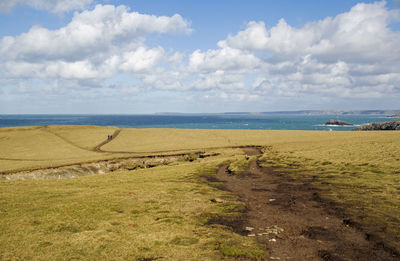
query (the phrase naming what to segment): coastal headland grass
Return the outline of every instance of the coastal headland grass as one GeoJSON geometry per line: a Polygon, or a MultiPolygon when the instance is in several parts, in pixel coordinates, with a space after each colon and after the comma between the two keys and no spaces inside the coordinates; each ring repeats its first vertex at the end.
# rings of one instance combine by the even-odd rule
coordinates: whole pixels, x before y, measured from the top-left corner
{"type": "Polygon", "coordinates": [[[400,251],[400,137],[398,132],[341,132],[307,131],[139,129],[121,129],[117,137],[107,142],[107,138],[119,129],[112,127],[78,126],[49,126],[37,127],[0,128],[0,170],[5,176],[22,170],[26,171],[119,158],[180,154],[185,160],[171,162],[166,165],[152,166],[70,179],[36,180],[0,180],[0,259],[87,259],[176,260],[199,259],[204,260],[233,259],[261,260],[266,259],[267,253],[254,239],[236,233],[229,223],[240,219],[243,214],[243,206],[238,197],[224,189],[224,185],[213,177],[220,164],[228,164],[231,172],[241,172],[254,157],[246,157],[240,146],[261,146],[264,154],[257,160],[261,166],[270,168],[278,173],[306,182],[319,190],[316,200],[331,202],[334,209],[344,216],[344,222],[364,230],[367,236],[381,240],[389,248],[400,251]],[[214,220],[229,220],[223,224],[214,220]],[[198,156],[197,151],[203,152],[202,157],[198,156]]]}

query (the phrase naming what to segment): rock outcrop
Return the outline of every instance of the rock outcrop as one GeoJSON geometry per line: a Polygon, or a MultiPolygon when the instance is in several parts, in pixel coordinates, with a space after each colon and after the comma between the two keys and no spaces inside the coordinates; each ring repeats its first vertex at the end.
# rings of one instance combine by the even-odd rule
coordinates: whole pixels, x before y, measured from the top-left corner
{"type": "Polygon", "coordinates": [[[400,114],[396,114],[392,115],[388,116],[388,117],[393,118],[400,118],[400,114]]]}
{"type": "Polygon", "coordinates": [[[400,130],[400,120],[398,121],[394,121],[380,122],[376,122],[368,124],[363,125],[356,129],[354,130],[361,130],[365,131],[374,130],[400,130]]]}
{"type": "Polygon", "coordinates": [[[331,120],[333,119],[330,120],[324,124],[327,125],[331,125],[346,126],[351,126],[354,124],[349,123],[339,120],[331,120]]]}

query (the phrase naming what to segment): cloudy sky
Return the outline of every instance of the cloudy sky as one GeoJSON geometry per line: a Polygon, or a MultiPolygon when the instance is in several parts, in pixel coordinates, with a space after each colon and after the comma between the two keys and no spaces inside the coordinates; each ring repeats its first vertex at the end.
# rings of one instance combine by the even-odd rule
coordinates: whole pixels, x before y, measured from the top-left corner
{"type": "Polygon", "coordinates": [[[94,0],[0,0],[0,113],[119,113],[190,112],[265,111],[317,109],[400,109],[400,0],[359,2],[354,0],[316,1],[219,0],[187,1],[143,0],[138,1],[94,0]]]}

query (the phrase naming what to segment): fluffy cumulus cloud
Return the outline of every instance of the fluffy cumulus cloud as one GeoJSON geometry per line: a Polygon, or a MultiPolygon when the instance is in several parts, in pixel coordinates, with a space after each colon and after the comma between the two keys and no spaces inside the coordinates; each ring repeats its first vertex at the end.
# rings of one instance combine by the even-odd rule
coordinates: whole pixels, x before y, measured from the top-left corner
{"type": "MultiPolygon", "coordinates": [[[[252,101],[275,98],[308,97],[356,98],[361,99],[390,96],[400,98],[400,32],[391,28],[391,23],[400,21],[399,11],[387,9],[385,1],[369,4],[359,3],[347,12],[318,21],[309,22],[300,27],[291,26],[281,18],[274,27],[267,28],[262,21],[250,21],[243,30],[218,42],[216,49],[196,50],[191,53],[183,53],[165,49],[161,46],[148,46],[147,37],[153,34],[185,34],[191,31],[189,23],[178,14],[168,17],[143,14],[130,11],[126,6],[98,5],[90,10],[75,13],[70,23],[56,31],[38,26],[32,27],[28,32],[15,36],[5,37],[0,40],[0,74],[7,83],[23,79],[56,80],[58,85],[70,86],[76,83],[82,86],[108,88],[107,81],[122,74],[131,76],[136,87],[123,87],[138,93],[138,88],[168,91],[193,91],[203,92],[204,97],[217,92],[222,100],[252,101]]],[[[42,3],[45,9],[58,12],[52,1],[33,1],[30,3],[42,3]]],[[[4,10],[18,4],[18,1],[11,1],[7,7],[3,2],[0,9],[4,10]]],[[[70,0],[70,6],[80,9],[70,0]]],[[[92,1],[80,1],[84,6],[92,1]]]]}
{"type": "Polygon", "coordinates": [[[82,10],[90,5],[94,0],[31,0],[27,1],[23,0],[0,0],[0,12],[9,12],[14,8],[20,6],[29,6],[33,8],[41,10],[46,10],[55,13],[62,13],[67,12],[73,10],[82,10]]]}
{"type": "MultiPolygon", "coordinates": [[[[267,28],[263,22],[249,22],[245,29],[234,35],[230,35],[224,40],[218,43],[219,49],[208,51],[202,53],[197,51],[191,55],[191,64],[198,68],[212,68],[219,67],[231,71],[245,71],[249,74],[256,73],[253,83],[249,85],[249,93],[264,95],[290,96],[315,93],[343,97],[373,97],[377,95],[399,95],[400,57],[400,33],[391,29],[389,24],[400,20],[399,11],[386,9],[385,2],[377,2],[370,4],[357,4],[348,12],[340,14],[335,17],[329,17],[319,21],[307,23],[299,28],[292,27],[283,18],[272,28],[267,28]],[[228,57],[224,53],[232,53],[228,57]]],[[[237,78],[236,73],[231,76],[237,78]]]]}
{"type": "Polygon", "coordinates": [[[98,5],[92,10],[75,13],[70,24],[57,30],[51,30],[37,26],[33,27],[26,33],[13,37],[4,37],[0,42],[0,60],[3,66],[5,77],[14,78],[94,79],[99,78],[108,78],[119,72],[126,72],[131,74],[148,72],[164,59],[164,50],[161,46],[150,48],[145,45],[146,36],[153,34],[172,34],[189,32],[188,22],[179,15],[174,15],[170,17],[149,15],[131,12],[126,6],[98,5]]]}
{"type": "Polygon", "coordinates": [[[385,8],[385,2],[377,2],[372,4],[359,4],[355,6],[347,13],[340,14],[333,18],[329,17],[320,21],[307,23],[301,28],[295,28],[287,24],[285,20],[281,19],[277,25],[267,30],[263,22],[250,22],[245,30],[240,32],[234,36],[230,36],[226,39],[225,43],[229,46],[240,49],[251,50],[257,50],[270,52],[278,56],[291,58],[310,54],[326,61],[344,60],[350,62],[363,62],[370,61],[374,62],[378,59],[389,59],[394,52],[399,56],[399,34],[390,30],[388,26],[389,23],[400,19],[398,11],[391,11],[385,8]],[[390,54],[387,50],[391,50],[390,54]]]}

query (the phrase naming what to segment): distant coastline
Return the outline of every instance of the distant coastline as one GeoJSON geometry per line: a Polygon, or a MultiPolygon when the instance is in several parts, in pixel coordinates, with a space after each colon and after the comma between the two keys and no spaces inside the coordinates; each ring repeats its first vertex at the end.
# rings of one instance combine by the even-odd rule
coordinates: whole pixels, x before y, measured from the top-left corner
{"type": "Polygon", "coordinates": [[[81,125],[104,126],[115,126],[121,128],[164,128],[187,129],[243,129],[266,130],[315,130],[328,131],[332,130],[347,131],[364,124],[387,121],[387,115],[377,114],[342,114],[330,115],[326,114],[278,113],[268,113],[224,114],[220,113],[218,114],[194,114],[134,115],[0,115],[0,127],[36,126],[57,125],[81,125]],[[329,120],[349,122],[355,126],[347,125],[334,124],[330,127],[325,125],[329,120]]]}
{"type": "Polygon", "coordinates": [[[163,112],[153,113],[156,115],[197,115],[201,114],[206,115],[215,115],[219,114],[230,115],[258,115],[269,114],[284,115],[282,114],[289,115],[379,115],[391,117],[400,117],[400,109],[398,110],[308,110],[286,111],[276,111],[254,112],[246,112],[242,111],[232,112],[208,113],[191,113],[169,112],[163,112]]]}

